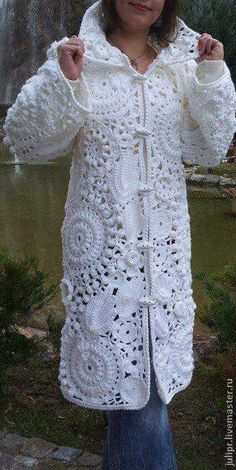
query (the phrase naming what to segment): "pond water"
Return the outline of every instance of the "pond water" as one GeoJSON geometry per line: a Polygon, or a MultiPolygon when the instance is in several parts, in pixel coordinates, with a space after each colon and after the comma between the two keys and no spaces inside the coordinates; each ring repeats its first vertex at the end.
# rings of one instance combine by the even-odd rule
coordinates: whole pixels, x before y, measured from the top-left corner
{"type": "MultiPolygon", "coordinates": [[[[37,256],[40,261],[40,267],[46,270],[50,275],[49,279],[52,283],[59,284],[63,274],[62,269],[62,257],[60,231],[64,216],[64,206],[66,198],[69,175],[70,160],[66,158],[52,164],[44,165],[19,166],[0,164],[0,248],[6,247],[16,254],[29,254],[37,256]]],[[[189,209],[191,220],[192,250],[192,272],[196,273],[203,270],[207,272],[220,269],[236,255],[235,239],[236,219],[231,213],[231,201],[226,199],[189,199],[189,209]]],[[[44,322],[45,313],[52,313],[59,316],[64,315],[64,310],[60,295],[60,289],[50,306],[34,316],[37,323],[44,322]]],[[[199,282],[194,281],[193,285],[195,301],[200,308],[206,301],[206,297],[199,282]]]]}

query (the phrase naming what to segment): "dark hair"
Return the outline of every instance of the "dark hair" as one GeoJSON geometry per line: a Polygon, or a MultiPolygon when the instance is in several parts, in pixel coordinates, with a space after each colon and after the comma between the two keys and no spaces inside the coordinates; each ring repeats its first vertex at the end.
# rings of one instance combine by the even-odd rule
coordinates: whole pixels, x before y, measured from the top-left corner
{"type": "MultiPolygon", "coordinates": [[[[179,0],[166,0],[160,16],[151,26],[149,32],[149,38],[163,48],[167,47],[169,43],[174,41],[177,35],[177,18],[179,11],[179,0]]],[[[115,0],[102,0],[101,3],[100,14],[100,18],[101,26],[106,35],[111,34],[116,28],[119,22],[119,18],[116,11],[115,4],[115,0]]]]}

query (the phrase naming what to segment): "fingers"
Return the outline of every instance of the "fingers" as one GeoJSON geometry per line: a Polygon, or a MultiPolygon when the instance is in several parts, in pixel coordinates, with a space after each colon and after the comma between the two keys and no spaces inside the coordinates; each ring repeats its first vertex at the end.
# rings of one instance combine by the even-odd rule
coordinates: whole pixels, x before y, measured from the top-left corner
{"type": "Polygon", "coordinates": [[[64,43],[59,46],[59,55],[60,57],[62,52],[64,56],[64,54],[67,55],[73,55],[75,58],[76,54],[78,58],[82,57],[85,50],[84,43],[82,39],[75,35],[72,35],[67,42],[64,43]]]}
{"type": "Polygon", "coordinates": [[[84,43],[82,39],[75,35],[72,35],[69,40],[64,44],[69,45],[67,44],[75,45],[81,47],[82,51],[85,52],[84,45],[84,43]]]}
{"type": "Polygon", "coordinates": [[[207,33],[203,33],[199,39],[198,45],[199,53],[200,51],[200,56],[197,61],[200,62],[205,59],[210,60],[224,60],[224,46],[221,42],[214,38],[209,34],[207,33]]]}
{"type": "Polygon", "coordinates": [[[62,50],[64,49],[66,55],[71,55],[72,53],[73,57],[75,53],[76,54],[80,57],[84,56],[83,55],[83,51],[81,47],[73,44],[69,44],[69,48],[68,45],[61,46],[62,50]]]}
{"type": "Polygon", "coordinates": [[[205,51],[208,55],[210,53],[213,41],[213,39],[211,35],[207,33],[203,33],[200,37],[198,44],[198,47],[199,51],[203,54],[205,51]]]}

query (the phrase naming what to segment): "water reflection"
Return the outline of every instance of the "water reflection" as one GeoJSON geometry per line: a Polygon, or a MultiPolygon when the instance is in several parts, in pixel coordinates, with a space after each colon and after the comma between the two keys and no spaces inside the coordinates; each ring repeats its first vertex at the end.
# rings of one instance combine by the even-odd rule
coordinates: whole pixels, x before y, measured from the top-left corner
{"type": "MultiPolygon", "coordinates": [[[[50,279],[52,283],[59,284],[62,274],[62,256],[60,230],[64,216],[64,208],[69,178],[69,164],[52,165],[44,165],[20,166],[20,170],[11,165],[0,165],[0,247],[5,246],[17,254],[28,254],[37,256],[40,261],[40,267],[46,270],[50,275],[50,279]]],[[[55,306],[45,309],[46,312],[52,312],[59,315],[63,313],[63,305],[61,302],[59,288],[55,300],[55,306]]]]}
{"type": "MultiPolygon", "coordinates": [[[[11,165],[0,165],[1,170],[0,175],[0,247],[6,246],[17,254],[29,254],[36,255],[40,261],[40,266],[49,272],[53,283],[59,284],[62,274],[62,256],[60,231],[64,216],[64,207],[69,179],[70,159],[65,159],[49,165],[41,165],[21,166],[17,169],[11,165]]],[[[192,246],[192,270],[196,272],[203,269],[209,271],[221,268],[236,255],[235,238],[236,218],[231,215],[231,204],[230,200],[208,199],[189,199],[189,205],[191,220],[192,246]]],[[[60,292],[58,288],[58,293],[53,304],[50,308],[45,309],[45,313],[52,312],[56,315],[64,315],[64,309],[60,297],[60,292]]],[[[200,286],[194,283],[194,298],[200,306],[205,298],[200,286]]]]}

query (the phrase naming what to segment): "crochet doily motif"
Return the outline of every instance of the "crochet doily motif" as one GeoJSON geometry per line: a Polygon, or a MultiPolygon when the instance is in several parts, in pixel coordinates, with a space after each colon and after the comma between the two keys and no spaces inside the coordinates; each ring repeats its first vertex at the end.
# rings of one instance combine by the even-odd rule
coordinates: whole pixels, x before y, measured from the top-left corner
{"type": "Polygon", "coordinates": [[[118,380],[120,368],[119,365],[119,359],[112,348],[108,347],[101,343],[83,340],[73,333],[68,331],[69,327],[63,329],[63,359],[60,364],[60,379],[68,394],[72,397],[77,394],[82,394],[85,400],[92,397],[95,387],[99,396],[106,396],[118,380]],[[70,383],[73,383],[73,389],[70,388],[70,383]]]}
{"type": "Polygon", "coordinates": [[[236,129],[235,109],[236,105],[236,93],[225,61],[197,64],[198,54],[196,34],[180,19],[177,39],[157,56],[143,75],[133,69],[127,57],[107,41],[99,22],[99,0],[86,11],[79,34],[85,45],[83,73],[75,84],[65,78],[57,59],[57,47],[69,38],[53,42],[47,53],[48,61],[25,84],[15,103],[8,111],[4,128],[6,135],[3,141],[9,146],[12,153],[22,162],[43,162],[74,149],[63,225],[61,230],[63,255],[63,277],[60,284],[62,297],[66,312],[66,318],[61,337],[60,383],[64,397],[78,405],[100,409],[138,409],[144,407],[149,397],[150,385],[150,357],[149,328],[151,333],[154,366],[158,391],[164,403],[169,403],[174,395],[190,383],[194,366],[192,344],[195,305],[192,295],[190,219],[189,215],[183,162],[209,167],[216,166],[224,157],[236,129]]]}
{"type": "MultiPolygon", "coordinates": [[[[119,356],[120,383],[100,399],[98,390],[94,386],[94,395],[97,399],[84,400],[84,406],[92,406],[102,409],[139,408],[147,402],[150,377],[148,367],[149,348],[148,343],[148,315],[150,319],[155,371],[157,376],[158,391],[163,401],[168,403],[175,394],[186,387],[191,380],[194,366],[192,346],[192,340],[195,305],[192,298],[192,282],[190,261],[191,244],[187,198],[182,157],[183,134],[181,130],[186,118],[184,111],[186,97],[181,73],[177,65],[171,68],[166,64],[149,74],[148,81],[141,81],[136,75],[127,82],[127,74],[120,69],[120,81],[116,81],[109,68],[96,69],[88,62],[91,75],[90,101],[93,110],[80,133],[78,152],[80,163],[80,182],[72,184],[77,203],[67,206],[67,214],[72,211],[78,212],[82,202],[90,199],[92,205],[97,195],[97,206],[104,228],[103,232],[97,223],[97,233],[103,242],[102,252],[97,259],[93,258],[93,249],[88,251],[87,265],[83,269],[90,275],[91,293],[87,295],[83,289],[88,289],[88,283],[82,287],[81,296],[76,298],[80,337],[96,341],[100,339],[119,356]],[[121,99],[122,107],[114,99],[114,106],[110,105],[114,90],[119,97],[123,97],[123,86],[128,87],[130,82],[128,102],[121,99]],[[91,288],[94,276],[99,281],[98,289],[91,288]],[[101,93],[96,84],[102,80],[101,93]],[[112,90],[108,99],[109,86],[112,90]]],[[[218,161],[218,153],[212,150],[200,134],[195,142],[196,131],[201,132],[200,126],[193,128],[193,153],[199,159],[204,148],[204,166],[218,161]]],[[[181,69],[193,75],[194,70],[184,64],[181,69]]],[[[70,276],[76,273],[68,269],[67,256],[64,267],[70,276]]],[[[232,134],[232,121],[228,128],[228,136],[232,134]]],[[[79,175],[75,173],[71,175],[73,180],[79,175]]],[[[76,276],[75,284],[82,281],[76,276]]]]}
{"type": "Polygon", "coordinates": [[[93,213],[89,208],[81,209],[78,213],[73,214],[71,218],[65,219],[62,230],[62,234],[64,245],[64,253],[68,264],[75,272],[82,267],[86,267],[89,263],[98,258],[101,254],[103,249],[105,238],[105,231],[103,223],[99,216],[95,211],[93,213]]]}

